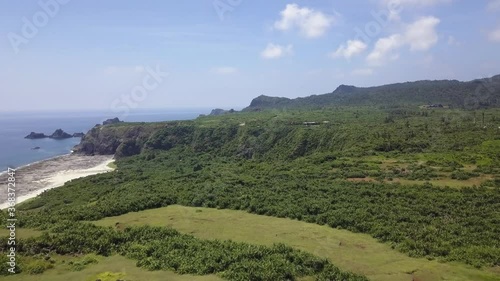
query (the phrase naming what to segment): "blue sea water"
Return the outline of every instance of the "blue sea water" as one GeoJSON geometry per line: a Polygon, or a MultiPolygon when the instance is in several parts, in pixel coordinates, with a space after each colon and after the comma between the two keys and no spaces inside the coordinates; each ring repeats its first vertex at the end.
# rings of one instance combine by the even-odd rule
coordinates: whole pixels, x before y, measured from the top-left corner
{"type": "MultiPolygon", "coordinates": [[[[113,114],[102,112],[95,111],[91,112],[32,112],[0,113],[0,172],[7,170],[8,167],[15,168],[39,161],[70,153],[73,147],[80,142],[80,138],[73,138],[62,140],[45,139],[31,140],[23,138],[31,132],[44,133],[48,135],[52,134],[56,129],[62,129],[66,132],[72,134],[78,132],[83,132],[85,133],[97,124],[109,118],[114,118],[113,114]],[[40,147],[40,150],[31,150],[35,147],[40,147]]],[[[187,120],[196,118],[199,114],[205,114],[211,110],[206,109],[194,109],[190,110],[154,110],[135,112],[128,115],[124,120],[128,122],[153,122],[177,120],[187,120]]]]}

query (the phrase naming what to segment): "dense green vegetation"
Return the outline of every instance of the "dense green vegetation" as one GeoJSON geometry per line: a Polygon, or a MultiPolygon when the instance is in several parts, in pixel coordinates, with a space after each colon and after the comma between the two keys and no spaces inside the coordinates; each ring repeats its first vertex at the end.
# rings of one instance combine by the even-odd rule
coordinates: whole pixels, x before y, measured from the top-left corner
{"type": "Polygon", "coordinates": [[[368,106],[399,107],[402,105],[440,105],[453,108],[471,109],[488,108],[496,107],[500,106],[500,75],[488,78],[475,80],[468,82],[461,82],[454,80],[432,81],[422,81],[393,84],[375,87],[363,88],[352,86],[341,85],[336,90],[331,93],[294,99],[260,96],[253,100],[251,104],[246,110],[251,111],[273,108],[302,108],[306,107],[315,108],[334,105],[351,106],[368,106]]]}
{"type": "Polygon", "coordinates": [[[267,164],[242,161],[234,162],[226,158],[220,158],[201,160],[203,156],[195,155],[189,156],[183,151],[182,162],[176,154],[156,154],[155,159],[147,160],[147,155],[123,161],[119,171],[111,175],[103,175],[69,185],[28,204],[25,208],[44,207],[27,220],[27,226],[40,226],[65,219],[80,220],[93,220],[140,210],[176,204],[245,210],[258,214],[293,218],[369,234],[384,241],[392,242],[396,248],[413,256],[442,257],[448,260],[458,260],[477,265],[495,265],[499,263],[500,252],[498,246],[499,221],[498,212],[500,197],[498,190],[484,187],[460,189],[439,188],[428,185],[410,186],[363,183],[349,183],[335,180],[333,176],[321,171],[302,168],[312,164],[302,160],[267,164]],[[203,166],[202,170],[194,171],[195,164],[203,166]]]}
{"type": "MultiPolygon", "coordinates": [[[[325,260],[317,258],[304,252],[298,251],[284,245],[276,245],[272,247],[256,246],[228,241],[212,241],[196,239],[192,236],[182,234],[172,229],[157,227],[145,227],[128,228],[123,231],[117,231],[110,228],[98,227],[90,224],[65,222],[51,226],[50,231],[39,237],[25,240],[18,246],[19,253],[31,256],[44,252],[49,252],[59,254],[77,254],[96,253],[100,255],[108,256],[115,252],[136,260],[138,266],[151,270],[167,270],[177,272],[181,274],[195,274],[200,275],[217,274],[229,280],[290,280],[305,276],[316,276],[316,280],[368,280],[361,276],[343,272],[325,260]]],[[[40,274],[50,268],[50,262],[45,260],[37,260],[27,265],[26,270],[31,274],[40,274]]],[[[73,271],[78,271],[93,263],[97,263],[97,259],[92,256],[87,256],[72,264],[73,271]]],[[[7,241],[2,241],[1,245],[5,245],[7,241]]]]}
{"type": "Polygon", "coordinates": [[[301,276],[317,276],[318,280],[343,280],[333,276],[343,273],[327,262],[283,246],[264,248],[230,242],[209,242],[182,235],[172,230],[145,227],[128,229],[123,232],[90,226],[82,222],[175,204],[190,206],[242,210],[257,214],[295,219],[368,234],[411,256],[462,262],[479,267],[500,265],[500,170],[500,148],[499,111],[495,109],[482,111],[434,110],[404,108],[383,110],[370,108],[333,108],[314,111],[275,111],[233,114],[217,117],[205,117],[192,121],[157,124],[158,129],[141,130],[141,138],[133,142],[134,136],[117,138],[117,131],[134,132],[139,125],[127,123],[107,126],[95,133],[95,139],[107,139],[122,151],[117,171],[74,181],[21,205],[20,226],[48,230],[49,234],[37,239],[25,241],[24,251],[29,255],[36,255],[45,248],[61,253],[109,255],[116,252],[138,260],[138,265],[150,269],[174,270],[183,273],[209,274],[216,273],[230,280],[250,280],[246,274],[255,274],[255,280],[284,280],[301,276]],[[440,187],[430,184],[438,181],[459,182],[474,180],[475,186],[440,187]],[[264,259],[267,263],[255,263],[256,257],[264,259]]]}

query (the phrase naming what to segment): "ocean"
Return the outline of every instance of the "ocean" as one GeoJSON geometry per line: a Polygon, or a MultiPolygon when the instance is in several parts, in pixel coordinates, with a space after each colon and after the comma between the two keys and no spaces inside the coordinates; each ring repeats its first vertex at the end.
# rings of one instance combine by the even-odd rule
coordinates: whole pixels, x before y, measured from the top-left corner
{"type": "MultiPolygon", "coordinates": [[[[81,132],[85,133],[97,124],[101,123],[105,120],[116,116],[105,112],[94,111],[92,112],[42,112],[0,113],[0,173],[10,168],[17,168],[35,162],[70,153],[73,147],[80,142],[80,138],[72,138],[63,140],[45,139],[32,140],[23,138],[32,132],[43,133],[47,135],[51,134],[57,129],[61,129],[70,134],[81,132]],[[34,147],[41,147],[37,150],[33,150],[34,147]]],[[[130,114],[123,120],[129,122],[153,122],[194,119],[201,114],[209,113],[210,109],[193,109],[191,110],[158,110],[138,111],[130,114]]]]}

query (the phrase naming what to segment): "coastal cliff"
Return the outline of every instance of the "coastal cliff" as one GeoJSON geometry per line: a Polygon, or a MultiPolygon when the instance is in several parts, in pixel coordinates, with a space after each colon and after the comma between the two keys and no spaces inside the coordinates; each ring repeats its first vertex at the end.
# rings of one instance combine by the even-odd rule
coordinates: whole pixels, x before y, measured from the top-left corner
{"type": "Polygon", "coordinates": [[[113,125],[97,126],[92,129],[82,138],[82,142],[74,149],[75,153],[89,155],[114,155],[118,158],[142,154],[148,157],[155,154],[155,151],[168,151],[174,149],[179,149],[196,153],[213,153],[219,156],[248,159],[272,157],[274,159],[294,159],[312,153],[321,151],[325,152],[342,149],[343,145],[352,145],[356,142],[355,138],[340,138],[338,134],[338,128],[327,122],[314,122],[316,129],[312,131],[310,125],[304,123],[304,119],[273,120],[268,123],[262,119],[246,119],[244,115],[239,115],[227,120],[224,116],[212,116],[202,117],[192,121],[177,121],[158,123],[122,123],[113,125]],[[339,139],[332,143],[331,139],[339,139]]]}
{"type": "MultiPolygon", "coordinates": [[[[180,121],[157,123],[124,123],[117,118],[107,120],[101,125],[97,125],[84,136],[81,143],[73,149],[78,153],[89,155],[100,154],[114,154],[119,157],[135,155],[147,150],[169,150],[177,146],[197,152],[216,152],[220,155],[249,158],[260,157],[294,158],[317,152],[344,151],[348,146],[353,154],[364,154],[376,151],[419,152],[430,150],[438,144],[431,142],[427,139],[415,141],[416,129],[408,125],[396,132],[387,133],[382,125],[394,122],[399,118],[407,118],[412,115],[428,117],[431,113],[428,109],[436,109],[452,108],[485,108],[498,106],[500,90],[500,75],[491,78],[466,82],[452,81],[419,81],[365,88],[343,85],[339,86],[333,93],[325,95],[316,95],[295,99],[260,96],[254,99],[248,107],[239,115],[233,110],[214,109],[209,116],[202,116],[192,121],[180,121]],[[370,128],[381,127],[372,130],[371,137],[376,140],[360,149],[359,142],[366,138],[366,128],[357,123],[363,120],[359,108],[347,114],[335,124],[328,118],[318,119],[316,114],[299,113],[301,109],[328,108],[334,106],[362,106],[366,115],[374,114],[373,109],[365,108],[367,104],[379,106],[385,112],[376,112],[379,119],[372,118],[370,128]],[[276,110],[283,110],[288,108],[300,110],[296,113],[290,113],[287,118],[277,118],[276,110]],[[395,139],[404,139],[396,144],[395,139]],[[398,135],[404,131],[408,135],[398,135]],[[258,114],[251,117],[247,114],[258,114]]],[[[457,140],[449,149],[466,147],[457,140]]],[[[434,129],[446,123],[449,117],[444,116],[442,123],[433,124],[434,129]]],[[[483,125],[483,130],[489,127],[483,125]]]]}
{"type": "Polygon", "coordinates": [[[111,155],[116,154],[117,157],[129,156],[140,153],[143,146],[153,132],[158,130],[165,125],[161,123],[120,123],[122,122],[108,125],[97,125],[84,135],[80,143],[73,148],[75,154],[92,155],[111,155]]]}
{"type": "MultiPolygon", "coordinates": [[[[121,123],[110,125],[97,125],[84,135],[80,144],[73,149],[75,154],[92,155],[114,155],[118,158],[139,154],[145,150],[169,150],[178,146],[182,146],[199,152],[204,151],[212,151],[227,145],[232,147],[238,133],[240,127],[239,123],[229,124],[224,126],[210,127],[199,126],[196,121],[170,121],[172,122],[149,123],[121,123]]],[[[231,149],[226,151],[237,152],[231,149]]]]}

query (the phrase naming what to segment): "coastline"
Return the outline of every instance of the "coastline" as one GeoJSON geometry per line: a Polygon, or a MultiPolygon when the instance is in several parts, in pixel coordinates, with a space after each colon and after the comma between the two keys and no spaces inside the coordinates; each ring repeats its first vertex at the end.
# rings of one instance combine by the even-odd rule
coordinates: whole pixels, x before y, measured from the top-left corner
{"type": "MultiPolygon", "coordinates": [[[[113,162],[113,155],[85,156],[69,154],[57,156],[44,160],[31,163],[23,166],[16,169],[16,205],[33,198],[48,190],[62,186],[67,182],[75,179],[92,175],[108,172],[114,170],[107,165],[113,162]]],[[[8,207],[7,196],[7,192],[0,192],[0,209],[4,209],[8,207]]],[[[0,175],[0,185],[7,186],[7,175],[3,171],[0,175]]]]}
{"type": "MultiPolygon", "coordinates": [[[[68,153],[60,155],[52,156],[52,157],[41,160],[35,161],[24,165],[18,166],[20,167],[15,168],[15,170],[19,170],[33,165],[38,164],[42,162],[53,160],[60,157],[68,156],[72,155],[73,151],[69,152],[71,153],[68,153]]],[[[3,170],[5,171],[0,171],[0,176],[4,175],[7,171],[8,170],[3,170]]]]}
{"type": "MultiPolygon", "coordinates": [[[[54,156],[44,159],[28,163],[15,168],[16,171],[19,170],[38,164],[43,162],[48,161],[54,160],[58,158],[73,155],[73,150],[70,151],[72,152],[54,156]]],[[[3,170],[5,171],[0,171],[0,178],[9,171],[7,170],[3,170]]],[[[15,167],[10,167],[13,168],[15,167]]]]}

